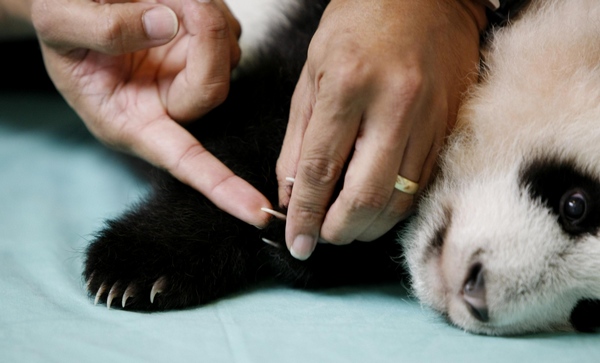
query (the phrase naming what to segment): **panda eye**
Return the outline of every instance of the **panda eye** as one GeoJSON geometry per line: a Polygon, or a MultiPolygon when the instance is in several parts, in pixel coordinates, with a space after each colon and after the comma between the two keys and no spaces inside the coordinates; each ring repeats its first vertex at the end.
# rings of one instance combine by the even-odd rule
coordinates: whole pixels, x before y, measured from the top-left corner
{"type": "Polygon", "coordinates": [[[575,226],[585,219],[588,213],[588,199],[586,194],[582,190],[574,189],[576,190],[571,190],[564,194],[560,202],[560,215],[563,220],[569,224],[575,226]]]}

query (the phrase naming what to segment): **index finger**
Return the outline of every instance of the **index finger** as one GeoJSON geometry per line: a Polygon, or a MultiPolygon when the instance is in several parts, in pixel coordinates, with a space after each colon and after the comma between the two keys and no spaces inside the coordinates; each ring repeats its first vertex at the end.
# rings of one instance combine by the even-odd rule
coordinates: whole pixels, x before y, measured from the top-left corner
{"type": "Polygon", "coordinates": [[[218,207],[231,215],[257,227],[263,227],[267,225],[270,216],[261,211],[261,208],[271,208],[270,202],[259,192],[246,181],[236,175],[207,150],[186,130],[174,121],[165,116],[148,123],[134,133],[133,139],[130,148],[132,152],[153,164],[166,170],[180,181],[199,191],[218,207]]]}
{"type": "Polygon", "coordinates": [[[227,16],[214,1],[202,2],[187,0],[181,3],[182,23],[190,36],[189,41],[179,45],[185,48],[186,58],[183,70],[176,75],[167,95],[168,113],[179,122],[193,120],[204,114],[224,101],[228,93],[232,66],[231,58],[239,58],[239,45],[231,40],[232,33],[227,16]]]}

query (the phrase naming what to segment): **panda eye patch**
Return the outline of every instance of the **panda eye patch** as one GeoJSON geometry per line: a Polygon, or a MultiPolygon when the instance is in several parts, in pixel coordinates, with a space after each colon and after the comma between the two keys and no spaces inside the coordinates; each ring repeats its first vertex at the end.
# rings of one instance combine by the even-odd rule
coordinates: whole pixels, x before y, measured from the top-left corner
{"type": "Polygon", "coordinates": [[[579,168],[574,161],[562,160],[558,158],[546,157],[524,165],[521,171],[519,183],[522,189],[528,193],[533,200],[539,200],[557,217],[557,221],[565,232],[575,237],[584,234],[596,234],[600,229],[600,180],[596,177],[579,168]]]}
{"type": "Polygon", "coordinates": [[[574,189],[569,191],[562,196],[560,203],[560,215],[566,223],[576,225],[583,220],[587,216],[588,208],[587,204],[588,202],[588,198],[584,191],[578,189],[574,189]]]}

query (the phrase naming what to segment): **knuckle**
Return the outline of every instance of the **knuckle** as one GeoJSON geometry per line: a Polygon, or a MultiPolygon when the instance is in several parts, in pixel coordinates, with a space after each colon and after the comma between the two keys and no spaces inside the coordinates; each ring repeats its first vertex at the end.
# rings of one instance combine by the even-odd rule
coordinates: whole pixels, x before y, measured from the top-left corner
{"type": "Polygon", "coordinates": [[[233,31],[236,39],[240,39],[242,32],[241,24],[236,20],[235,20],[232,27],[233,27],[233,31]]]}
{"type": "Polygon", "coordinates": [[[182,168],[186,166],[190,160],[196,159],[198,157],[207,152],[200,144],[193,144],[188,148],[177,158],[170,161],[164,162],[166,169],[173,175],[182,175],[182,168]]]}
{"type": "Polygon", "coordinates": [[[294,211],[295,219],[302,222],[302,224],[307,225],[320,225],[324,217],[325,213],[325,209],[320,205],[312,201],[307,198],[299,198],[294,206],[294,211]]]}
{"type": "Polygon", "coordinates": [[[117,12],[113,11],[111,7],[102,7],[106,13],[98,18],[103,19],[105,20],[98,23],[94,33],[96,37],[95,41],[96,45],[105,50],[106,52],[116,54],[122,54],[125,50],[125,45],[123,42],[125,31],[124,24],[127,24],[117,12]]]}
{"type": "Polygon", "coordinates": [[[227,22],[231,32],[238,38],[240,37],[242,29],[240,24],[238,20],[234,15],[224,0],[218,0],[216,3],[221,15],[225,18],[227,22]]]}
{"type": "Polygon", "coordinates": [[[188,16],[194,17],[193,22],[197,24],[201,24],[201,31],[210,37],[216,39],[227,39],[230,35],[230,26],[225,14],[219,8],[209,9],[205,8],[206,11],[185,14],[188,16]]]}
{"type": "Polygon", "coordinates": [[[51,16],[51,7],[47,0],[42,0],[38,1],[34,1],[31,6],[31,17],[32,23],[35,29],[38,36],[42,39],[47,38],[54,28],[54,22],[51,20],[55,19],[51,16]]]}
{"type": "Polygon", "coordinates": [[[229,37],[229,25],[225,17],[221,13],[221,16],[215,16],[210,19],[210,21],[206,22],[205,29],[217,39],[223,39],[229,37]]]}
{"type": "MultiPolygon", "coordinates": [[[[336,183],[340,177],[343,166],[343,161],[336,161],[336,158],[332,158],[321,156],[313,156],[301,160],[298,166],[298,175],[302,177],[311,187],[320,189],[324,187],[330,187],[336,183]]],[[[319,152],[314,154],[319,155],[319,152]]]]}
{"type": "Polygon", "coordinates": [[[365,86],[369,83],[372,77],[372,68],[369,63],[359,59],[354,59],[346,57],[342,57],[336,65],[336,68],[332,70],[328,79],[332,88],[332,91],[341,96],[350,96],[355,95],[363,90],[365,86]]]}
{"type": "Polygon", "coordinates": [[[409,102],[419,97],[424,91],[426,87],[426,79],[424,73],[417,67],[412,67],[396,73],[394,76],[391,76],[391,84],[388,90],[398,99],[408,100],[409,102]]]}
{"type": "Polygon", "coordinates": [[[350,212],[354,214],[363,215],[368,215],[377,214],[384,210],[388,204],[390,199],[390,195],[387,191],[375,189],[353,193],[349,196],[344,195],[350,212]]]}
{"type": "Polygon", "coordinates": [[[232,67],[234,67],[238,65],[241,59],[241,50],[238,43],[234,41],[234,43],[231,50],[230,56],[230,60],[232,67]]]}
{"type": "Polygon", "coordinates": [[[347,236],[342,230],[336,229],[330,229],[323,226],[320,237],[326,241],[330,244],[337,245],[345,245],[350,243],[355,239],[347,236]]]}
{"type": "Polygon", "coordinates": [[[236,39],[238,39],[241,37],[242,31],[241,25],[238,20],[234,17],[230,15],[228,23],[230,30],[233,34],[236,39]]]}

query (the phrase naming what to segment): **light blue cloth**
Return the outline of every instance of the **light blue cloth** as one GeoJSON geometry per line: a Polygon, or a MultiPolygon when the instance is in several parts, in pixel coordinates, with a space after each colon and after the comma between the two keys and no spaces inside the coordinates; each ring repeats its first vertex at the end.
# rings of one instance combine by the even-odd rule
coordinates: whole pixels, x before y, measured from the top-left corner
{"type": "Polygon", "coordinates": [[[471,335],[448,325],[434,313],[419,306],[401,286],[333,289],[318,293],[295,290],[268,284],[207,306],[183,311],[149,314],[134,313],[95,306],[85,291],[81,275],[84,248],[94,232],[100,228],[105,218],[116,216],[145,192],[147,184],[133,173],[123,158],[95,141],[61,98],[52,94],[0,94],[0,362],[211,362],[575,362],[600,362],[600,335],[564,334],[537,335],[514,338],[500,338],[471,335]]]}

